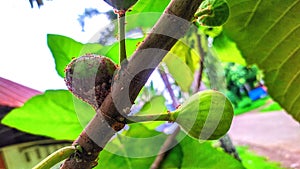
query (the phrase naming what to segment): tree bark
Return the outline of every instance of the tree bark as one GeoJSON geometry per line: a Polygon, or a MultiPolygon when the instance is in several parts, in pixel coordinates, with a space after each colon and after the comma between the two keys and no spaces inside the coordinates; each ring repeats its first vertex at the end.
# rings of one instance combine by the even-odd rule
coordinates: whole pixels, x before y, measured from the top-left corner
{"type": "Polygon", "coordinates": [[[138,94],[147,81],[152,72],[159,64],[178,39],[183,36],[191,25],[194,14],[200,5],[202,1],[198,0],[172,0],[157,23],[153,28],[150,33],[137,49],[129,61],[124,61],[121,65],[121,69],[116,74],[113,80],[112,91],[106,98],[98,110],[95,116],[80,135],[73,143],[82,147],[82,152],[75,153],[71,157],[67,159],[61,167],[63,169],[89,169],[97,165],[97,158],[100,152],[106,144],[116,132],[121,130],[125,125],[125,121],[132,105],[138,94]]]}

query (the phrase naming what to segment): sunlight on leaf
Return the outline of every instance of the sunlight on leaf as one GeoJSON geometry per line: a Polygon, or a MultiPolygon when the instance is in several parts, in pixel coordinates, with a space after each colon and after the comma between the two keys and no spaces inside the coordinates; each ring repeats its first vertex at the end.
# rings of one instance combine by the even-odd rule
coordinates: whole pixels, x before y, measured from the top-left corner
{"type": "Polygon", "coordinates": [[[211,142],[205,142],[201,143],[198,141],[187,136],[180,143],[180,147],[181,145],[183,153],[183,157],[182,161],[183,161],[181,168],[192,168],[219,169],[223,168],[230,169],[244,169],[244,168],[241,163],[229,155],[223,152],[218,150],[211,145],[211,142]]]}
{"type": "MultiPolygon", "coordinates": [[[[106,147],[101,153],[99,157],[101,159],[98,164],[97,169],[108,168],[129,168],[148,169],[151,165],[155,158],[155,155],[159,152],[160,147],[163,143],[167,136],[154,130],[150,130],[141,124],[136,123],[129,126],[129,130],[125,131],[120,135],[124,136],[118,136],[113,139],[106,147]],[[146,141],[142,138],[150,138],[158,135],[160,135],[160,137],[156,139],[156,143],[151,143],[146,141]],[[152,156],[146,157],[141,157],[148,154],[152,154],[152,156]],[[142,155],[139,157],[133,158],[134,155],[142,155]],[[136,139],[129,139],[134,138],[136,139]]],[[[177,153],[167,158],[162,165],[164,169],[168,167],[174,168],[178,168],[181,164],[177,163],[180,162],[182,157],[181,154],[182,154],[180,146],[175,146],[173,152],[177,153]]]]}
{"type": "Polygon", "coordinates": [[[13,110],[0,122],[6,125],[16,128],[22,131],[37,135],[46,136],[56,139],[65,140],[74,140],[80,134],[83,129],[78,120],[77,114],[75,113],[72,94],[66,90],[48,90],[43,94],[35,96],[28,100],[22,107],[13,110]]]}
{"type": "Polygon", "coordinates": [[[284,169],[280,167],[279,163],[272,162],[268,161],[265,157],[259,156],[252,152],[246,147],[237,147],[237,150],[242,160],[243,165],[248,169],[284,169]]]}
{"type": "MultiPolygon", "coordinates": [[[[113,63],[119,64],[119,42],[116,42],[111,45],[105,46],[99,50],[99,54],[100,53],[104,55],[109,58],[110,58],[115,62],[113,63]]],[[[130,58],[130,57],[134,52],[138,46],[143,40],[145,38],[139,38],[135,39],[126,39],[126,49],[127,57],[130,58]]]]}
{"type": "Polygon", "coordinates": [[[88,53],[98,54],[102,54],[98,52],[102,47],[100,44],[83,44],[65,36],[53,34],[48,34],[47,36],[47,40],[48,46],[54,58],[56,66],[56,69],[58,73],[61,77],[65,77],[64,68],[69,64],[72,59],[88,53]]]}
{"type": "Polygon", "coordinates": [[[227,36],[222,33],[220,35],[214,38],[213,45],[212,47],[221,61],[226,62],[234,62],[242,65],[246,65],[245,59],[242,57],[241,53],[234,42],[230,40],[227,36]]]}
{"type": "MultiPolygon", "coordinates": [[[[167,109],[165,105],[166,100],[163,96],[159,95],[161,96],[155,96],[151,98],[148,102],[146,102],[136,115],[159,114],[160,114],[167,111],[167,109]]],[[[166,123],[164,122],[157,122],[153,121],[151,122],[142,122],[143,125],[149,129],[155,130],[153,129],[157,128],[160,125],[166,123]]]]}
{"type": "Polygon", "coordinates": [[[176,82],[177,82],[181,89],[181,90],[186,92],[189,90],[192,83],[194,79],[193,74],[193,73],[189,67],[177,56],[171,53],[168,53],[163,60],[163,61],[166,65],[168,69],[168,71],[172,76],[176,82]]]}
{"type": "Polygon", "coordinates": [[[145,103],[141,109],[137,114],[138,115],[156,114],[160,114],[164,112],[166,112],[167,109],[165,105],[166,99],[161,95],[157,96],[155,96],[151,98],[151,100],[145,103]]]}
{"type": "Polygon", "coordinates": [[[127,19],[128,23],[126,27],[128,31],[133,29],[140,28],[144,30],[145,31],[153,27],[154,25],[157,21],[168,4],[169,4],[170,0],[140,0],[132,7],[131,11],[127,12],[127,19]]]}
{"type": "Polygon", "coordinates": [[[265,76],[264,80],[268,88],[269,93],[275,101],[276,101],[292,115],[296,120],[300,121],[300,88],[298,87],[300,83],[300,63],[300,49],[300,20],[298,16],[300,16],[300,0],[285,0],[284,2],[276,0],[263,1],[261,0],[244,0],[238,1],[232,0],[228,0],[231,10],[231,15],[228,21],[224,26],[224,32],[229,38],[236,42],[248,64],[257,64],[264,72],[265,76]]]}

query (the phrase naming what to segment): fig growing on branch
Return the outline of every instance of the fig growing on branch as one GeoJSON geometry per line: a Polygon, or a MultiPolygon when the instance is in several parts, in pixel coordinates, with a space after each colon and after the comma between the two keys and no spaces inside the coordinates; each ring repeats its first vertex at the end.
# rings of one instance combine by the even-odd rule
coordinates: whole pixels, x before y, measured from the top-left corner
{"type": "Polygon", "coordinates": [[[65,80],[67,86],[70,91],[77,97],[88,103],[96,109],[100,106],[106,97],[109,93],[111,89],[111,84],[114,73],[116,66],[109,58],[103,56],[88,54],[72,60],[68,65],[65,70],[66,75],[65,80]]]}
{"type": "Polygon", "coordinates": [[[217,139],[221,137],[226,134],[230,127],[234,113],[232,105],[228,98],[220,92],[212,90],[208,90],[199,92],[189,98],[180,108],[175,111],[173,116],[175,120],[187,134],[197,139],[206,140],[212,140],[217,139]]]}
{"type": "Polygon", "coordinates": [[[157,115],[133,116],[129,116],[127,123],[131,123],[145,121],[162,121],[177,122],[183,130],[190,136],[197,139],[204,140],[214,140],[219,138],[226,134],[230,127],[233,118],[234,112],[232,105],[228,98],[220,92],[213,90],[205,90],[207,91],[202,91],[195,94],[189,98],[176,110],[172,112],[167,112],[157,115]]]}
{"type": "Polygon", "coordinates": [[[204,0],[201,4],[198,10],[195,15],[195,16],[200,24],[204,26],[220,26],[224,24],[227,20],[229,17],[229,7],[228,3],[224,0],[204,0]]]}

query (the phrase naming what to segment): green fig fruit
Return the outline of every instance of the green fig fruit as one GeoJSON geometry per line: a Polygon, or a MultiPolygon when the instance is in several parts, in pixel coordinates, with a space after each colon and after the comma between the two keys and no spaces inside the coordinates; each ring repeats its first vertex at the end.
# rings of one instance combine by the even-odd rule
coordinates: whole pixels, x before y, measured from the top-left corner
{"type": "Polygon", "coordinates": [[[219,138],[226,134],[230,127],[233,118],[234,112],[232,105],[228,98],[220,92],[213,90],[205,90],[207,91],[202,91],[195,94],[188,99],[186,101],[182,106],[173,113],[173,117],[175,120],[187,134],[197,139],[204,140],[214,140],[219,138]]]}
{"type": "Polygon", "coordinates": [[[198,21],[201,25],[206,26],[220,26],[224,24],[227,20],[229,17],[229,11],[230,11],[228,3],[227,4],[226,0],[204,0],[201,4],[195,16],[198,18],[198,21]]]}
{"type": "Polygon", "coordinates": [[[125,10],[125,11],[127,10],[139,0],[104,0],[105,2],[114,8],[118,10],[125,10]]]}
{"type": "Polygon", "coordinates": [[[202,91],[195,94],[189,98],[176,110],[172,112],[165,112],[160,114],[148,115],[128,116],[125,121],[129,124],[132,123],[148,121],[162,121],[177,122],[183,130],[190,136],[197,139],[202,140],[213,140],[218,139],[227,133],[231,125],[234,113],[233,107],[230,101],[225,95],[220,92],[213,90],[205,90],[207,91],[202,91]]]}
{"type": "Polygon", "coordinates": [[[65,80],[67,86],[70,91],[76,96],[82,100],[88,103],[96,109],[100,106],[106,97],[109,93],[111,89],[112,78],[117,67],[109,58],[103,56],[88,54],[72,60],[68,65],[65,70],[66,75],[65,80]]]}

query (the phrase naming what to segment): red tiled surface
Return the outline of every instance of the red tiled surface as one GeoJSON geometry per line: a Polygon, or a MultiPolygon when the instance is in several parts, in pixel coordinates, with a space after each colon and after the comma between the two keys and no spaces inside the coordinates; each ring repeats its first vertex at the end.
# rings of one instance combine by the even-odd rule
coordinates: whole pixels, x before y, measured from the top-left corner
{"type": "Polygon", "coordinates": [[[25,102],[30,98],[38,94],[41,94],[41,92],[22,85],[6,79],[0,77],[0,105],[5,106],[14,107],[18,107],[22,106],[24,102],[25,102]]]}

